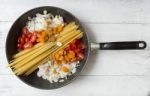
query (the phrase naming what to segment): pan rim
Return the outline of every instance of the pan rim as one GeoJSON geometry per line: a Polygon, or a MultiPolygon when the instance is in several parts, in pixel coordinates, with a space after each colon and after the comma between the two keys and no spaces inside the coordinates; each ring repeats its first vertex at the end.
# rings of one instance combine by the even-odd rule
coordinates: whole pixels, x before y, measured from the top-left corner
{"type": "MultiPolygon", "coordinates": [[[[83,30],[86,36],[87,40],[87,43],[89,44],[85,45],[89,48],[86,50],[88,50],[85,63],[80,71],[81,72],[77,72],[79,73],[75,75],[77,76],[72,77],[74,78],[68,82],[65,83],[58,87],[54,88],[43,88],[37,87],[25,81],[18,76],[16,74],[15,76],[26,84],[30,86],[38,89],[49,90],[61,88],[71,83],[73,82],[71,81],[74,81],[78,76],[79,78],[80,74],[84,69],[87,63],[88,58],[90,53],[90,48],[91,50],[90,46],[90,42],[88,41],[89,39],[88,35],[85,30],[82,24],[79,19],[74,16],[76,15],[74,15],[68,11],[67,11],[64,9],[54,6],[39,6],[41,7],[36,7],[29,10],[25,12],[17,18],[11,26],[6,38],[5,50],[8,63],[9,62],[8,49],[7,51],[8,47],[9,42],[8,44],[9,39],[8,41],[9,38],[8,37],[10,36],[10,32],[17,21],[22,17],[28,13],[34,11],[32,10],[36,10],[42,8],[53,8],[65,11],[66,12],[70,14],[68,15],[71,15],[74,19],[75,17],[75,20],[79,23],[83,30]]],[[[12,72],[13,72],[12,68],[10,68],[12,72]]]]}

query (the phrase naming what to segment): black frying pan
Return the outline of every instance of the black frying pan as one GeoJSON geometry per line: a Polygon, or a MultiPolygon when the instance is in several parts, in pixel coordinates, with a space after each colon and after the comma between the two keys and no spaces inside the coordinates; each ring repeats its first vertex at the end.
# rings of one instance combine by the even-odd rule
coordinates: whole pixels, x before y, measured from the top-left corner
{"type": "Polygon", "coordinates": [[[22,29],[25,25],[28,20],[28,17],[34,17],[36,13],[43,13],[44,10],[47,10],[49,14],[50,13],[51,13],[55,15],[60,15],[63,17],[64,17],[65,22],[68,23],[72,21],[75,21],[78,26],[79,24],[79,27],[84,33],[83,39],[82,40],[86,46],[85,53],[84,51],[85,56],[84,61],[83,59],[80,63],[80,65],[77,69],[77,72],[71,76],[68,77],[68,79],[61,83],[49,83],[49,81],[45,80],[44,80],[41,78],[37,77],[36,72],[37,74],[37,70],[27,77],[22,76],[18,76],[22,81],[31,86],[42,89],[54,89],[59,88],[68,84],[74,80],[80,73],[85,65],[90,53],[91,49],[111,50],[117,50],[134,49],[142,49],[146,48],[146,43],[143,41],[136,41],[120,42],[116,42],[98,43],[89,43],[89,40],[86,33],[81,25],[81,24],[77,18],[70,13],[62,9],[55,7],[46,6],[44,7],[39,7],[31,10],[25,13],[17,19],[13,25],[12,26],[8,34],[6,42],[6,53],[8,61],[8,62],[12,60],[12,56],[17,53],[17,40],[20,35],[21,35],[21,31],[22,29]]]}

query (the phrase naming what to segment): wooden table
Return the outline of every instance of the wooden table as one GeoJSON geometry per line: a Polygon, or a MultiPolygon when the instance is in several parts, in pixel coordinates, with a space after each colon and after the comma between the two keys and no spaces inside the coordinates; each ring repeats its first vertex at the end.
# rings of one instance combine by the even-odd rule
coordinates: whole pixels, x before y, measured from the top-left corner
{"type": "Polygon", "coordinates": [[[0,3],[0,96],[148,96],[150,93],[150,0],[1,0],[0,3]],[[148,46],[146,50],[137,50],[115,51],[99,51],[91,53],[91,55],[88,61],[87,65],[84,70],[79,77],[72,83],[62,88],[54,90],[40,90],[29,86],[25,84],[21,81],[15,76],[14,76],[9,68],[6,68],[7,62],[5,52],[5,43],[7,34],[11,26],[18,17],[29,9],[34,8],[40,6],[55,6],[60,7],[69,11],[73,14],[80,19],[88,34],[92,42],[97,42],[130,41],[143,40],[147,42],[148,46]]]}

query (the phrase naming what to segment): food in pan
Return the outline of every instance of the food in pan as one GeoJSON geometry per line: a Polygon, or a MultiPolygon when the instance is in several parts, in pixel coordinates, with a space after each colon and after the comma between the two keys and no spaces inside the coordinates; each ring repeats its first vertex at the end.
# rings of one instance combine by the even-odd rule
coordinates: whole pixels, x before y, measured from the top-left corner
{"type": "Polygon", "coordinates": [[[64,18],[58,15],[54,16],[54,15],[49,13],[48,14],[46,10],[42,12],[44,13],[42,14],[36,14],[36,16],[32,18],[30,17],[28,18],[29,20],[23,28],[22,30],[22,34],[18,39],[17,45],[18,51],[18,53],[13,56],[13,60],[10,62],[9,66],[13,69],[15,74],[18,75],[28,76],[29,75],[37,69],[38,69],[37,74],[37,76],[50,81],[51,83],[56,82],[62,82],[69,76],[75,73],[77,69],[78,66],[80,66],[79,62],[84,59],[84,53],[85,47],[86,47],[82,41],[83,33],[74,22],[72,22],[68,23],[64,22],[64,18]]]}

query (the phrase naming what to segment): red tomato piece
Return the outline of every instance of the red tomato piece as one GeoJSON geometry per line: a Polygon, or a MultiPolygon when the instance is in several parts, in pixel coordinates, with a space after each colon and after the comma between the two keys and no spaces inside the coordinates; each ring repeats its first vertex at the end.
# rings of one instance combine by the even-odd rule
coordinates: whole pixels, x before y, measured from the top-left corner
{"type": "Polygon", "coordinates": [[[79,60],[83,60],[84,58],[84,54],[82,53],[78,53],[77,55],[79,60]]]}
{"type": "Polygon", "coordinates": [[[25,27],[24,27],[22,31],[23,31],[23,35],[24,33],[25,35],[29,33],[28,29],[25,27]]]}
{"type": "Polygon", "coordinates": [[[85,49],[85,46],[81,41],[78,47],[81,49],[85,49]]]}
{"type": "Polygon", "coordinates": [[[33,32],[32,34],[37,36],[37,32],[33,32]]]}
{"type": "Polygon", "coordinates": [[[65,51],[69,51],[70,50],[70,46],[66,48],[65,47],[65,51]]]}
{"type": "Polygon", "coordinates": [[[22,39],[26,38],[26,35],[25,34],[22,34],[21,38],[24,38],[22,39]]]}
{"type": "Polygon", "coordinates": [[[29,38],[25,38],[25,41],[26,43],[30,41],[30,39],[29,38]]]}
{"type": "Polygon", "coordinates": [[[29,33],[25,36],[27,36],[27,38],[31,38],[32,34],[33,33],[29,33]]]}
{"type": "Polygon", "coordinates": [[[30,39],[30,42],[35,42],[36,40],[36,35],[32,35],[30,39]]]}
{"type": "Polygon", "coordinates": [[[77,45],[81,43],[79,42],[81,42],[78,38],[75,43],[77,45]]]}
{"type": "Polygon", "coordinates": [[[22,44],[26,43],[25,42],[25,41],[22,37],[20,40],[21,45],[22,44]]]}
{"type": "Polygon", "coordinates": [[[78,48],[74,50],[76,54],[77,53],[78,54],[81,50],[78,48]]]}
{"type": "Polygon", "coordinates": [[[17,44],[17,46],[19,49],[23,49],[23,44],[17,44]]]}
{"type": "Polygon", "coordinates": [[[72,43],[74,44],[70,44],[70,48],[71,50],[75,50],[77,48],[76,44],[72,43]]]}
{"type": "Polygon", "coordinates": [[[30,48],[34,45],[30,42],[26,42],[23,47],[25,49],[30,48]]]}

